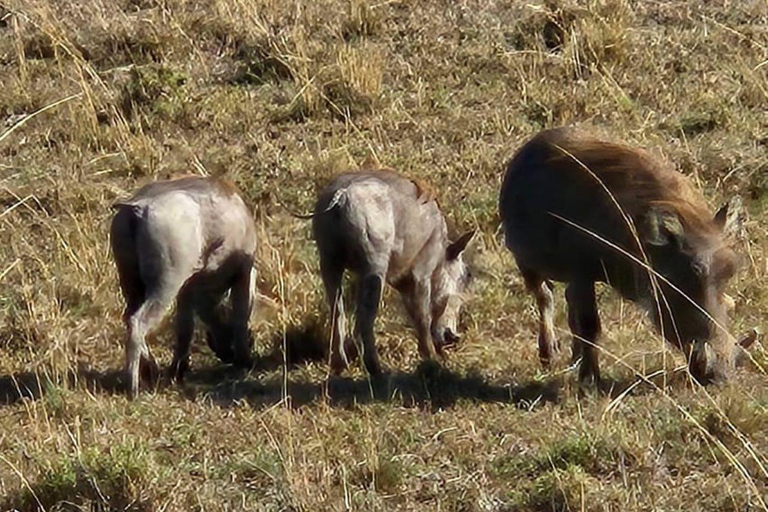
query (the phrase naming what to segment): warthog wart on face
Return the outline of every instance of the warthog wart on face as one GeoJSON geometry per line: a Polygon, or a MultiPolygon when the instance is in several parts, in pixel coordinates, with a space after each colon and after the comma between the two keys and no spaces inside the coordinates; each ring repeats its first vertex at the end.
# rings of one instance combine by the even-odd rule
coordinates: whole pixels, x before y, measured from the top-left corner
{"type": "Polygon", "coordinates": [[[143,187],[131,198],[115,204],[116,212],[111,222],[110,242],[126,304],[124,318],[128,331],[126,346],[126,372],[129,382],[129,395],[134,398],[138,393],[140,368],[154,376],[158,375],[157,366],[146,343],[146,336],[156,328],[174,301],[176,305],[175,329],[177,338],[172,369],[173,376],[180,380],[187,368],[195,313],[206,326],[208,344],[221,360],[247,366],[250,360],[250,344],[248,322],[255,292],[253,261],[256,243],[253,222],[248,209],[234,188],[228,183],[214,178],[187,177],[174,180],[153,183],[143,187]]]}
{"type": "Polygon", "coordinates": [[[375,346],[373,329],[384,282],[389,282],[401,293],[407,310],[416,328],[420,355],[430,359],[447,344],[457,340],[457,322],[469,273],[461,255],[475,232],[466,233],[453,243],[448,240],[445,220],[436,203],[414,182],[388,170],[368,170],[340,175],[320,193],[313,217],[313,232],[318,248],[322,276],[332,315],[331,363],[334,372],[341,372],[349,363],[344,347],[347,331],[341,285],[345,269],[358,275],[357,318],[355,332],[362,342],[364,362],[369,373],[378,374],[381,370],[375,346]]]}
{"type": "Polygon", "coordinates": [[[567,282],[568,322],[574,337],[574,359],[581,358],[580,380],[599,381],[596,344],[601,328],[595,300],[594,282],[607,282],[625,297],[647,307],[656,326],[668,340],[687,353],[691,374],[701,381],[727,378],[741,349],[727,333],[727,310],[724,290],[735,269],[736,257],[730,245],[740,227],[741,212],[739,200],[732,201],[712,217],[701,196],[680,173],[675,172],[643,151],[599,140],[571,129],[544,130],[526,143],[509,162],[501,191],[499,205],[508,248],[513,252],[526,284],[536,298],[539,311],[539,356],[543,364],[549,364],[555,344],[551,281],[567,282]]]}

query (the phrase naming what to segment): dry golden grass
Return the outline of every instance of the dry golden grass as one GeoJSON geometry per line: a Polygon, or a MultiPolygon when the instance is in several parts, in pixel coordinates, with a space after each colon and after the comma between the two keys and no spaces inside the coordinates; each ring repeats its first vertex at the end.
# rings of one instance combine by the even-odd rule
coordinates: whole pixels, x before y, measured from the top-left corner
{"type": "MultiPolygon", "coordinates": [[[[503,163],[535,130],[561,124],[588,125],[661,154],[694,179],[714,205],[735,193],[743,196],[750,214],[741,271],[732,284],[734,333],[766,325],[768,262],[768,6],[763,0],[734,3],[636,0],[415,2],[242,0],[207,2],[188,0],[0,0],[0,496],[1,510],[163,510],[732,511],[765,510],[768,497],[766,352],[758,345],[754,364],[726,387],[701,389],[679,369],[683,359],[650,331],[646,317],[605,288],[600,291],[604,328],[602,367],[613,390],[581,398],[563,357],[551,374],[540,369],[536,356],[534,307],[501,241],[496,203],[503,163]],[[186,385],[164,385],[132,403],[124,398],[119,378],[122,356],[121,302],[107,240],[110,203],[148,181],[183,172],[225,175],[237,183],[252,206],[260,234],[258,313],[252,318],[259,364],[247,375],[221,367],[198,339],[186,385]],[[358,367],[335,379],[321,360],[288,365],[325,338],[325,306],[308,224],[290,217],[274,200],[275,194],[295,211],[310,211],[317,188],[329,177],[370,157],[433,187],[456,232],[476,226],[482,232],[470,258],[480,274],[462,320],[464,339],[443,366],[419,365],[415,339],[391,290],[376,326],[380,355],[393,372],[385,382],[370,384],[358,367]]],[[[161,362],[169,363],[172,339],[166,328],[151,345],[161,362]]],[[[562,303],[556,319],[567,339],[562,303]]]]}

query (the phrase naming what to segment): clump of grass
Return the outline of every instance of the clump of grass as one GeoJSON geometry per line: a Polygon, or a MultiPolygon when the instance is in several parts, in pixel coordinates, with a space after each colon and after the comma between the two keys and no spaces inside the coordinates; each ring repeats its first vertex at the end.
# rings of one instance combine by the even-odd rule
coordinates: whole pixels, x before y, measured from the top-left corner
{"type": "Polygon", "coordinates": [[[520,477],[536,477],[551,470],[562,470],[576,466],[585,472],[597,476],[609,476],[635,464],[638,460],[630,451],[605,437],[586,433],[573,434],[546,447],[537,453],[529,455],[506,457],[501,458],[496,464],[496,468],[499,474],[516,475],[520,477]]]}
{"type": "Polygon", "coordinates": [[[8,19],[10,18],[11,14],[9,10],[4,5],[0,5],[0,28],[4,28],[8,27],[9,23],[8,19]]]}
{"type": "Polygon", "coordinates": [[[50,345],[50,340],[47,335],[40,330],[35,324],[27,319],[23,318],[19,315],[11,318],[0,330],[0,347],[9,350],[20,351],[50,345]]]}
{"type": "Polygon", "coordinates": [[[731,449],[739,450],[740,444],[739,435],[749,436],[761,431],[766,419],[766,410],[762,405],[751,400],[745,400],[741,397],[737,397],[730,393],[718,397],[714,407],[705,407],[699,412],[700,422],[705,429],[731,449]]]}
{"type": "MultiPolygon", "coordinates": [[[[768,173],[764,172],[756,172],[752,174],[748,187],[748,192],[751,198],[757,202],[764,209],[768,202],[768,173]]],[[[768,168],[768,163],[766,163],[766,167],[768,168]]]]}
{"type": "Polygon", "coordinates": [[[336,65],[339,78],[325,85],[325,98],[332,113],[343,118],[347,118],[372,112],[381,94],[382,86],[382,73],[383,63],[381,54],[375,47],[366,45],[361,47],[347,46],[340,49],[336,58],[336,65]]]}
{"type": "Polygon", "coordinates": [[[403,474],[404,470],[403,464],[398,459],[384,457],[381,453],[373,458],[366,461],[368,463],[361,467],[351,478],[352,483],[368,489],[376,490],[379,492],[392,493],[397,491],[405,475],[403,474]]]}
{"type": "Polygon", "coordinates": [[[161,118],[171,117],[181,110],[183,101],[181,90],[188,79],[184,74],[175,70],[161,66],[152,65],[144,67],[133,67],[130,72],[129,79],[123,89],[122,102],[122,110],[127,119],[142,115],[146,118],[150,116],[157,116],[161,118]]]}
{"type": "Polygon", "coordinates": [[[157,28],[157,23],[144,23],[137,26],[131,25],[121,25],[117,27],[111,27],[101,40],[97,41],[98,48],[92,49],[90,58],[96,60],[102,67],[131,64],[140,65],[154,62],[158,63],[163,61],[167,52],[173,48],[173,42],[171,37],[157,28]]]}
{"type": "Polygon", "coordinates": [[[564,32],[562,50],[567,57],[575,76],[583,76],[594,68],[604,68],[623,61],[627,55],[630,42],[628,30],[633,16],[632,8],[628,0],[592,0],[586,10],[577,10],[560,14],[563,19],[562,28],[564,32]]]}
{"type": "Polygon", "coordinates": [[[518,512],[533,510],[539,512],[566,512],[574,510],[583,510],[587,504],[597,505],[596,497],[600,494],[602,486],[598,480],[586,473],[578,466],[569,466],[562,470],[554,469],[538,477],[533,481],[510,493],[508,510],[518,512]]]}
{"type": "Polygon", "coordinates": [[[740,101],[746,106],[753,108],[757,108],[768,103],[768,67],[763,63],[753,66],[743,62],[740,62],[736,69],[741,76],[740,82],[742,87],[739,96],[740,101]]]}
{"type": "Polygon", "coordinates": [[[381,21],[374,7],[371,6],[368,0],[349,0],[347,17],[342,26],[341,32],[345,40],[349,41],[374,35],[379,32],[381,25],[381,21]]]}
{"type": "Polygon", "coordinates": [[[244,85],[260,85],[269,81],[278,82],[282,80],[293,80],[293,73],[287,62],[283,60],[280,54],[271,48],[268,41],[264,41],[259,44],[252,44],[242,43],[238,44],[233,56],[238,65],[233,78],[233,83],[244,85]]]}
{"type": "Polygon", "coordinates": [[[274,450],[262,448],[257,450],[253,453],[242,456],[214,470],[216,476],[220,475],[241,485],[251,492],[269,493],[276,485],[283,484],[284,477],[283,464],[278,454],[274,450]]]}
{"type": "Polygon", "coordinates": [[[629,39],[628,30],[633,18],[633,9],[627,0],[591,0],[586,3],[548,1],[544,6],[526,14],[526,21],[516,26],[507,36],[508,42],[518,50],[528,50],[533,49],[563,55],[566,59],[566,65],[573,75],[581,76],[589,72],[592,67],[598,67],[622,62],[626,57],[629,50],[629,39]]]}
{"type": "Polygon", "coordinates": [[[133,510],[144,511],[154,510],[154,498],[148,485],[151,474],[154,468],[151,454],[146,446],[132,442],[108,447],[103,451],[96,449],[89,449],[78,455],[69,455],[50,462],[36,482],[23,492],[5,502],[3,507],[16,509],[22,512],[44,509],[49,510],[56,510],[66,506],[73,506],[100,509],[105,506],[110,510],[120,510],[129,507],[133,510]]]}
{"type": "Polygon", "coordinates": [[[23,43],[23,57],[32,60],[51,59],[55,58],[57,54],[55,43],[49,35],[39,31],[35,31],[27,37],[23,43]]]}
{"type": "Polygon", "coordinates": [[[706,111],[692,112],[685,115],[680,119],[678,130],[689,137],[694,137],[704,133],[710,132],[723,125],[725,120],[723,112],[714,110],[706,111]]]}
{"type": "Polygon", "coordinates": [[[138,11],[156,8],[161,6],[161,2],[158,0],[125,0],[122,2],[122,9],[129,12],[133,12],[138,11]]]}

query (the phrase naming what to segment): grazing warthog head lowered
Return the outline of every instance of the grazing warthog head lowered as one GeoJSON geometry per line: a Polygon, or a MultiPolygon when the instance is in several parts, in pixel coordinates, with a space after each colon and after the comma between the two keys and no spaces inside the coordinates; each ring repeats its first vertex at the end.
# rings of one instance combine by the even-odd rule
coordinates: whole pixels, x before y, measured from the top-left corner
{"type": "Polygon", "coordinates": [[[648,296],[643,301],[647,306],[655,325],[670,342],[680,347],[688,357],[690,370],[695,378],[703,382],[725,380],[740,358],[743,346],[734,343],[727,331],[728,302],[725,293],[726,284],[736,272],[737,258],[730,245],[742,230],[742,210],[740,200],[735,199],[722,207],[713,218],[702,218],[683,208],[660,204],[654,204],[645,217],[646,223],[638,228],[652,266],[660,276],[658,297],[648,296]]]}
{"type": "Polygon", "coordinates": [[[432,322],[431,331],[434,342],[440,346],[459,342],[458,328],[459,314],[464,301],[464,296],[471,279],[471,274],[462,256],[465,249],[475,234],[475,231],[468,231],[446,248],[445,258],[438,267],[433,277],[432,290],[432,322]]]}

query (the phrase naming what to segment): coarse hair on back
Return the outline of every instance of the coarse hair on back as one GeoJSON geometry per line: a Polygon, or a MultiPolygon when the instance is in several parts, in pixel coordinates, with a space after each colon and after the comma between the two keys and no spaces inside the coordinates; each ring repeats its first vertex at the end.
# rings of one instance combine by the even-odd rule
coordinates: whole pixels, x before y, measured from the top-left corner
{"type": "Polygon", "coordinates": [[[714,233],[712,218],[704,198],[687,177],[672,168],[670,164],[644,150],[605,140],[571,129],[556,129],[541,133],[530,142],[547,145],[551,150],[546,160],[547,166],[565,171],[588,173],[609,190],[627,214],[634,218],[640,217],[649,207],[657,206],[675,211],[689,235],[706,237],[714,233]]]}

